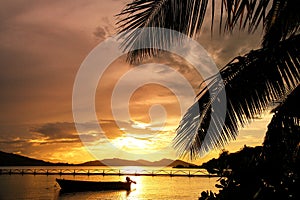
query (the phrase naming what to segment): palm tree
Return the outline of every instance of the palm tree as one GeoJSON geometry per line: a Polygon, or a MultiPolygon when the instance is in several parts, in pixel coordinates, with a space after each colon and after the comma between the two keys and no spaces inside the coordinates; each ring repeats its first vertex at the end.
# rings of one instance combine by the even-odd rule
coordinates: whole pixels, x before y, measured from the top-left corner
{"type": "Polygon", "coordinates": [[[268,169],[265,174],[267,182],[278,190],[286,191],[290,194],[299,194],[297,185],[300,181],[300,133],[300,112],[299,108],[300,90],[300,86],[298,86],[278,107],[273,110],[274,115],[268,127],[263,146],[263,154],[264,166],[268,169]]]}
{"type": "MultiPolygon", "coordinates": [[[[219,33],[231,33],[234,29],[246,30],[250,33],[257,31],[259,26],[263,27],[263,38],[261,42],[261,48],[251,51],[243,56],[237,56],[220,70],[222,81],[213,76],[210,81],[199,93],[197,101],[186,113],[180,122],[174,142],[174,146],[181,156],[188,156],[195,159],[202,153],[215,148],[221,148],[231,140],[236,138],[239,128],[251,122],[253,118],[264,111],[271,102],[284,98],[299,85],[300,77],[300,37],[299,33],[300,25],[300,7],[297,0],[222,0],[218,1],[212,0],[133,0],[119,13],[119,30],[125,38],[124,48],[130,50],[143,43],[144,33],[142,28],[153,27],[167,28],[178,31],[192,37],[196,36],[201,30],[203,22],[208,15],[206,11],[211,7],[211,31],[213,33],[216,11],[220,12],[219,33]],[[217,110],[211,109],[212,104],[218,100],[219,92],[213,96],[208,93],[212,87],[216,92],[224,89],[219,86],[220,81],[224,82],[227,99],[227,109],[224,127],[220,121],[217,110]],[[191,113],[197,107],[207,112],[199,112],[199,117],[194,117],[191,113]],[[206,138],[209,122],[213,123],[213,132],[206,138]]],[[[174,42],[174,37],[160,37],[153,34],[147,38],[150,42],[155,43],[157,48],[133,50],[128,54],[128,61],[132,63],[139,62],[146,57],[155,56],[160,53],[158,49],[163,45],[174,42]]]]}

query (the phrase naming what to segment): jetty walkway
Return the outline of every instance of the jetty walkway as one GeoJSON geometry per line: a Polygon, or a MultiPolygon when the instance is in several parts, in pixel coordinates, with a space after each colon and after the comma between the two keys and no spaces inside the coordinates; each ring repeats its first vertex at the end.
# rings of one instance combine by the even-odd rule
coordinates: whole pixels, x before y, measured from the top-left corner
{"type": "Polygon", "coordinates": [[[93,175],[112,176],[168,176],[173,177],[177,176],[194,177],[214,177],[217,175],[210,174],[204,169],[188,169],[160,170],[141,170],[119,169],[59,169],[55,168],[51,169],[39,169],[35,168],[33,169],[27,168],[29,169],[4,168],[0,168],[0,175],[9,174],[7,175],[12,175],[16,174],[25,175],[29,174],[34,175],[61,175],[59,176],[66,175],[74,175],[72,176],[81,175],[85,175],[89,176],[93,175]]]}

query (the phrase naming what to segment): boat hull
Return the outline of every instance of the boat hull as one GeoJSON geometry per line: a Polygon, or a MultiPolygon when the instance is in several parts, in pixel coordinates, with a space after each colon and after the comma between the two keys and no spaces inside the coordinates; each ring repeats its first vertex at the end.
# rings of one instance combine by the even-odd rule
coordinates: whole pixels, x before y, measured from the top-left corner
{"type": "Polygon", "coordinates": [[[120,182],[122,181],[116,182],[108,182],[92,181],[72,180],[60,179],[56,179],[56,181],[59,185],[63,191],[92,191],[111,190],[125,190],[129,191],[131,188],[131,183],[129,182],[120,182]]]}

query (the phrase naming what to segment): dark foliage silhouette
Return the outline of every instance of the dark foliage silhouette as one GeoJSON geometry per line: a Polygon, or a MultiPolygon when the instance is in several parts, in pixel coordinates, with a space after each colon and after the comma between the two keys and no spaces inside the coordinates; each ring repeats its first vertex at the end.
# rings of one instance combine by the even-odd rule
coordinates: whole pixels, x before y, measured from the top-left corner
{"type": "Polygon", "coordinates": [[[158,55],[162,46],[175,42],[180,39],[152,33],[147,35],[141,30],[148,27],[156,27],[172,29],[193,37],[199,33],[204,20],[208,16],[207,9],[211,7],[211,33],[214,26],[216,11],[220,13],[219,34],[229,33],[238,28],[253,34],[261,24],[264,31],[260,49],[253,50],[243,56],[237,56],[220,70],[222,81],[216,77],[212,77],[209,82],[199,93],[197,101],[186,113],[180,122],[174,142],[174,146],[181,156],[189,156],[193,159],[214,148],[221,148],[231,140],[235,139],[240,128],[249,123],[259,114],[268,108],[271,102],[284,100],[276,110],[269,127],[262,149],[258,148],[251,154],[246,153],[249,149],[245,148],[240,152],[243,156],[233,159],[224,151],[215,167],[206,166],[208,170],[224,176],[217,186],[221,191],[217,194],[203,191],[199,199],[299,199],[297,188],[299,184],[299,107],[297,103],[299,99],[300,61],[300,3],[296,0],[223,0],[219,1],[211,0],[132,0],[119,15],[119,32],[126,38],[122,48],[129,50],[136,49],[145,42],[151,42],[155,44],[155,48],[130,51],[128,55],[128,62],[133,63],[140,62],[145,58],[158,55]],[[218,111],[211,109],[212,103],[219,100],[217,91],[213,96],[209,94],[209,88],[218,91],[225,89],[227,98],[227,110],[224,127],[220,122],[218,111]],[[208,134],[208,124],[213,121],[213,131],[208,134]],[[197,117],[193,116],[193,112],[198,106],[200,111],[197,117]],[[225,88],[219,86],[220,81],[224,82],[225,88]],[[216,6],[217,1],[221,6],[216,6]]]}

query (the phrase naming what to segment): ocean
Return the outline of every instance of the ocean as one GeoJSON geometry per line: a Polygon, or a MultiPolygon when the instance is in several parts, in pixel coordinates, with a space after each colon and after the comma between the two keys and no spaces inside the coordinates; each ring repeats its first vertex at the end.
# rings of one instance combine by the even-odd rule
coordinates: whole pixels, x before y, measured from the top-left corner
{"type": "MultiPolygon", "coordinates": [[[[0,177],[0,199],[3,200],[71,200],[83,199],[96,200],[123,200],[155,200],[159,199],[164,200],[197,200],[203,190],[210,190],[217,192],[215,185],[217,182],[218,177],[206,177],[170,176],[139,176],[131,175],[130,178],[138,183],[133,184],[130,192],[124,191],[104,191],[82,192],[71,192],[69,193],[61,192],[59,185],[55,181],[56,178],[60,178],[82,180],[105,181],[125,181],[126,176],[112,175],[107,176],[99,175],[61,175],[50,175],[14,174],[10,175],[6,174],[2,174],[0,177]]],[[[192,174],[194,169],[181,169],[146,167],[138,167],[139,170],[175,170],[191,170],[192,174]]],[[[54,167],[22,167],[24,169],[51,169],[54,167]]],[[[56,167],[62,169],[67,169],[76,170],[84,168],[82,167],[56,167]]],[[[85,167],[85,169],[89,169],[92,171],[99,168],[104,169],[106,167],[85,167]]],[[[118,169],[130,169],[134,167],[121,167],[118,169]]]]}

